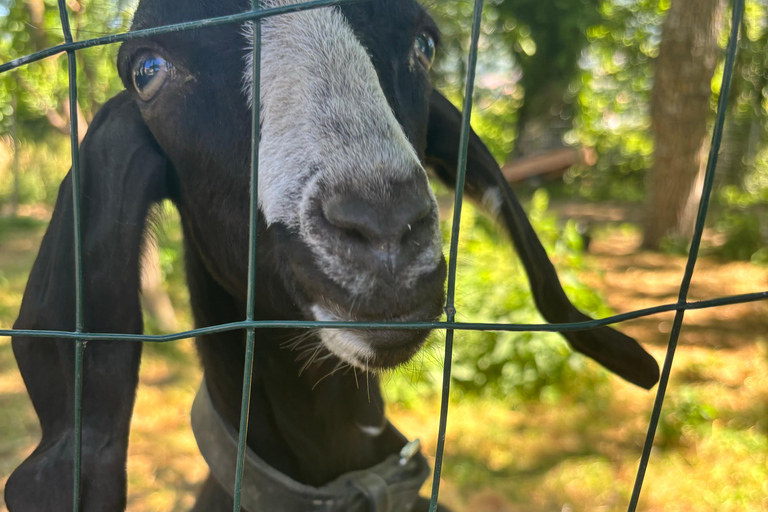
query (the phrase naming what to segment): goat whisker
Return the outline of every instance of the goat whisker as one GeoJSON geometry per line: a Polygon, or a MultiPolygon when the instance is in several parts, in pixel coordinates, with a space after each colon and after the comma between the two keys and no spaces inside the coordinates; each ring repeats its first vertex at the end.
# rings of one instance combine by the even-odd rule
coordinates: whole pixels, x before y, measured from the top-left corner
{"type": "Polygon", "coordinates": [[[314,351],[311,356],[308,360],[303,366],[299,372],[299,376],[301,376],[306,369],[313,363],[315,359],[322,349],[322,344],[318,343],[314,351]]]}
{"type": "Polygon", "coordinates": [[[297,356],[296,359],[298,361],[304,360],[316,351],[320,343],[314,343],[308,346],[305,346],[297,356]]]}
{"type": "Polygon", "coordinates": [[[353,318],[353,315],[354,309],[359,297],[356,293],[353,297],[349,310],[348,315],[349,318],[353,318]]]}
{"type": "Polygon", "coordinates": [[[305,341],[309,338],[316,333],[316,329],[307,329],[300,333],[291,337],[284,341],[280,343],[280,348],[286,348],[291,350],[295,350],[305,341]]]}
{"type": "Polygon", "coordinates": [[[312,388],[313,392],[317,386],[324,380],[328,377],[332,376],[339,370],[344,368],[350,364],[340,361],[332,370],[322,377],[316,382],[312,388]]]}
{"type": "Polygon", "coordinates": [[[366,359],[365,367],[366,377],[366,383],[367,395],[368,403],[371,403],[370,394],[369,369],[368,371],[369,365],[369,360],[370,356],[367,356],[366,359]]]}

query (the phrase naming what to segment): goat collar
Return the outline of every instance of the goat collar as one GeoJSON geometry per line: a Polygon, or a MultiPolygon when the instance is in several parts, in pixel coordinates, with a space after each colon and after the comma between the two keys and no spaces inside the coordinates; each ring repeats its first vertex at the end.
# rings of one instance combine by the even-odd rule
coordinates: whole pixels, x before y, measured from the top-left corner
{"type": "MultiPolygon", "coordinates": [[[[299,512],[409,512],[417,499],[419,490],[430,473],[430,469],[417,440],[405,445],[400,455],[392,455],[379,464],[368,469],[347,473],[321,487],[313,487],[295,481],[267,464],[250,447],[246,447],[241,499],[242,509],[251,512],[267,511],[299,512]]],[[[204,379],[193,404],[191,415],[192,428],[200,451],[208,465],[213,476],[223,488],[232,493],[234,489],[236,468],[238,436],[234,428],[225,422],[212,402],[204,379]]]]}

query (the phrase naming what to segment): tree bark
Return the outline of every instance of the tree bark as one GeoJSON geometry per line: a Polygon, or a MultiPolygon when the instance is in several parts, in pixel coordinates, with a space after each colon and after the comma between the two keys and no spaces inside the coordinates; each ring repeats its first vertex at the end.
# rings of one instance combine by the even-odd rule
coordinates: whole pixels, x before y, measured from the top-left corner
{"type": "Polygon", "coordinates": [[[691,238],[709,145],[708,120],[710,116],[711,82],[719,56],[717,40],[725,0],[673,0],[662,29],[662,39],[656,64],[656,75],[651,97],[651,119],[656,141],[654,165],[648,179],[648,206],[645,226],[644,247],[656,250],[664,236],[691,238]]]}

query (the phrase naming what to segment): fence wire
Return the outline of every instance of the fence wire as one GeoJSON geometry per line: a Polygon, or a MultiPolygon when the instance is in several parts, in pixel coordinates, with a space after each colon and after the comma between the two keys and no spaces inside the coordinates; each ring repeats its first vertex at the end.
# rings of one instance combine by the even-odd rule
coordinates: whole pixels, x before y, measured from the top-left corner
{"type": "Polygon", "coordinates": [[[744,0],[733,0],[730,33],[705,179],[693,237],[677,302],[634,311],[597,320],[560,324],[516,324],[456,322],[455,296],[459,233],[466,173],[467,151],[480,30],[484,0],[475,0],[467,72],[449,258],[447,297],[445,309],[446,321],[397,323],[374,322],[264,321],[254,321],[258,203],[258,182],[261,20],[273,16],[312,9],[373,0],[317,0],[260,10],[258,0],[251,0],[251,10],[238,14],[169,25],[78,41],[72,39],[65,0],[57,0],[65,43],[0,64],[0,74],[59,53],[67,53],[69,80],[70,125],[74,212],[76,296],[76,326],[74,331],[0,329],[0,336],[71,339],[75,341],[75,361],[73,511],[79,512],[81,496],[81,457],[83,356],[86,342],[92,340],[136,341],[162,343],[203,335],[245,329],[247,337],[233,511],[239,512],[246,444],[256,330],[268,328],[330,329],[426,329],[446,331],[445,355],[438,438],[429,512],[437,509],[447,426],[452,354],[455,331],[561,332],[586,330],[670,311],[676,312],[628,512],[636,510],[667,388],[678,340],[686,311],[719,307],[768,299],[768,291],[724,297],[689,303],[687,297],[699,251],[714,179],[744,9],[744,0]],[[77,117],[76,50],[169,33],[244,22],[253,23],[252,157],[247,310],[246,320],[166,335],[147,335],[83,332],[83,284],[81,225],[80,170],[77,117]]]}

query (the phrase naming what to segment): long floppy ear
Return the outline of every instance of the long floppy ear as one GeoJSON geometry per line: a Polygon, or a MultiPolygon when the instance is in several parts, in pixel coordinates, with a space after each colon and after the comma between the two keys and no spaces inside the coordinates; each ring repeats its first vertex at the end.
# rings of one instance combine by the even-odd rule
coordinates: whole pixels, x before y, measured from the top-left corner
{"type": "MultiPolygon", "coordinates": [[[[142,317],[139,299],[139,259],[149,208],[166,195],[167,162],[127,93],[121,93],[103,106],[92,123],[81,148],[84,327],[86,332],[142,333],[142,317]]],[[[6,484],[5,499],[10,512],[66,510],[71,507],[73,495],[74,358],[75,342],[63,339],[43,339],[15,336],[11,345],[42,428],[42,438],[37,448],[13,473],[6,484]]],[[[81,511],[122,511],[126,504],[126,458],[129,429],[138,378],[141,342],[91,341],[86,344],[83,367],[81,511]]],[[[72,172],[62,182],[53,216],[30,275],[15,329],[75,330],[75,294],[72,172]]]]}
{"type": "MultiPolygon", "coordinates": [[[[521,206],[495,160],[481,140],[473,131],[470,135],[466,179],[466,192],[473,199],[491,209],[493,214],[501,218],[509,233],[526,270],[537,307],[547,321],[553,323],[566,323],[584,321],[591,319],[579,311],[568,299],[560,283],[555,270],[521,206]]],[[[659,365],[635,340],[609,327],[603,327],[592,330],[562,333],[574,349],[588,356],[631,383],[649,389],[659,380],[659,365]]],[[[435,90],[430,98],[430,114],[427,138],[426,163],[433,167],[438,177],[448,185],[455,186],[462,114],[449,101],[435,90]]]]}

